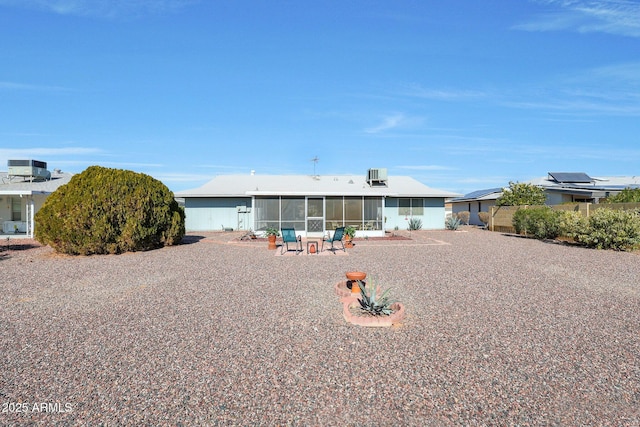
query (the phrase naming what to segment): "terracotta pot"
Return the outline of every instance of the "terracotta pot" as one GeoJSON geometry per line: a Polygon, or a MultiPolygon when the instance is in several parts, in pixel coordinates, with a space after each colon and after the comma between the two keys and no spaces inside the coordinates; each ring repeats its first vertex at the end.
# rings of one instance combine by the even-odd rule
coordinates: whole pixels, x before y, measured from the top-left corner
{"type": "Polygon", "coordinates": [[[315,244],[311,244],[310,246],[309,253],[314,254],[316,253],[316,246],[315,244]]]}
{"type": "Polygon", "coordinates": [[[277,248],[276,241],[276,236],[274,235],[269,235],[268,238],[269,245],[268,248],[269,250],[273,250],[277,248]]]}
{"type": "Polygon", "coordinates": [[[363,280],[367,277],[365,272],[358,271],[354,271],[352,272],[348,272],[346,273],[346,277],[347,279],[352,281],[363,280]]]}

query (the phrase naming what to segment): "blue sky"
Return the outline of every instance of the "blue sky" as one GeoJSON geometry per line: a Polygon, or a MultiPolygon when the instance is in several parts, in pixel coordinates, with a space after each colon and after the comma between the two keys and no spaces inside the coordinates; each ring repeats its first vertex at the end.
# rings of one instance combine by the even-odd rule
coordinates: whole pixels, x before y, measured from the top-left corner
{"type": "Polygon", "coordinates": [[[6,170],[7,159],[32,158],[48,162],[49,168],[78,173],[93,164],[152,174],[174,191],[198,187],[216,175],[233,173],[300,174],[317,174],[365,174],[370,167],[386,167],[392,175],[409,175],[432,187],[462,193],[545,176],[550,171],[584,172],[594,176],[640,175],[640,2],[633,0],[387,0],[314,1],[298,0],[0,0],[0,170],[6,170]]]}

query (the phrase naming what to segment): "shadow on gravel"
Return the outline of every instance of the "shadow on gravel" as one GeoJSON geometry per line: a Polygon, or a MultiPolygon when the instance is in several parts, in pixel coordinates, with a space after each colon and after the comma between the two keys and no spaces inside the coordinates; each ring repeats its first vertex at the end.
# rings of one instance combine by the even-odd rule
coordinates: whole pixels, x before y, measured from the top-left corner
{"type": "Polygon", "coordinates": [[[5,244],[0,247],[0,254],[3,254],[9,251],[23,251],[36,248],[41,247],[41,245],[28,244],[12,243],[8,243],[10,244],[5,244]]]}
{"type": "Polygon", "coordinates": [[[181,242],[181,245],[187,245],[197,243],[202,240],[205,239],[205,236],[195,235],[188,235],[184,236],[181,242]]]}

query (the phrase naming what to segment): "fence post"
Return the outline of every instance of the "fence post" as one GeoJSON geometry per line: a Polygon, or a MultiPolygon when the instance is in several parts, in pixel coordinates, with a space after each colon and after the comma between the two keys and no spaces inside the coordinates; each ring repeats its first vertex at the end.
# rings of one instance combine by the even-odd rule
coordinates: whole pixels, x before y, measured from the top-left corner
{"type": "Polygon", "coordinates": [[[489,222],[489,229],[490,231],[494,231],[494,222],[495,206],[491,206],[489,222]]]}

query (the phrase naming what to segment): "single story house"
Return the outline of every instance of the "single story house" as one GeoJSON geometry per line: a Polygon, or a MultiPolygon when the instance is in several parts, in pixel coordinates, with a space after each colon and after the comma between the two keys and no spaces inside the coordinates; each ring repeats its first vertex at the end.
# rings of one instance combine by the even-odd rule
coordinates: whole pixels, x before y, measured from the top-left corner
{"type": "Polygon", "coordinates": [[[495,206],[497,198],[501,196],[503,189],[501,188],[490,188],[492,189],[479,190],[469,193],[461,197],[455,198],[450,201],[452,206],[452,214],[456,214],[460,212],[466,211],[470,213],[469,218],[469,224],[474,225],[483,225],[478,216],[478,212],[489,212],[492,206],[495,206]]]}
{"type": "Polygon", "coordinates": [[[408,176],[388,176],[386,168],[368,170],[367,175],[263,175],[255,174],[218,176],[199,188],[177,192],[174,196],[184,200],[187,231],[240,230],[252,230],[258,232],[268,227],[283,228],[292,227],[300,234],[306,237],[321,237],[328,231],[341,226],[355,226],[358,236],[384,236],[385,230],[396,229],[407,229],[411,218],[421,219],[423,229],[444,229],[445,200],[460,194],[431,188],[408,176]]]}
{"type": "Polygon", "coordinates": [[[46,163],[34,160],[8,160],[8,172],[0,172],[0,233],[7,236],[14,236],[33,237],[35,228],[34,217],[49,195],[59,187],[69,182],[73,175],[56,169],[52,173],[48,171],[46,163]]]}
{"type": "MultiPolygon", "coordinates": [[[[546,176],[526,182],[544,189],[546,196],[546,205],[553,205],[567,203],[599,203],[600,199],[612,196],[627,188],[640,188],[640,177],[636,176],[602,177],[594,178],[582,172],[549,172],[546,176]]],[[[496,201],[502,194],[503,188],[494,188],[483,190],[479,190],[451,200],[453,214],[463,211],[471,212],[469,223],[475,225],[482,225],[478,217],[477,212],[489,212],[492,206],[496,205],[496,201]]]]}

